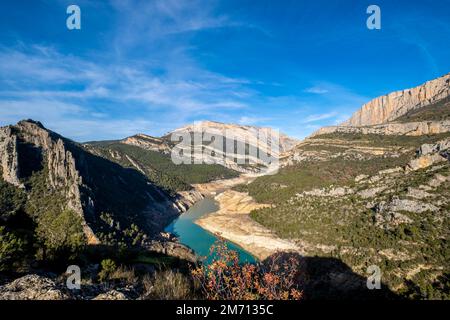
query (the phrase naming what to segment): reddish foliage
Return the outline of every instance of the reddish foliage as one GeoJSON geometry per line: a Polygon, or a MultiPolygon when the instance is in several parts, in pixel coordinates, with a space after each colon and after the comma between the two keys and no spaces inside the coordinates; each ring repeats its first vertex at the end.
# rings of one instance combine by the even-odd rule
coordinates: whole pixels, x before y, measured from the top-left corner
{"type": "Polygon", "coordinates": [[[276,254],[264,263],[254,264],[239,264],[239,256],[237,252],[229,249],[223,240],[219,240],[210,250],[210,254],[212,258],[212,263],[208,264],[203,264],[190,271],[194,278],[200,285],[201,291],[206,298],[212,300],[254,300],[258,299],[271,300],[287,300],[291,299],[296,300],[301,299],[302,293],[295,284],[299,263],[297,259],[291,258],[283,259],[281,254],[276,254]]]}

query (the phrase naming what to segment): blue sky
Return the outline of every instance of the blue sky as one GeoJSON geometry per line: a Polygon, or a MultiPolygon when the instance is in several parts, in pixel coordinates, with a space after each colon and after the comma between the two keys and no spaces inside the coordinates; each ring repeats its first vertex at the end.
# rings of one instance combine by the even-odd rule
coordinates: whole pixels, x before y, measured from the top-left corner
{"type": "Polygon", "coordinates": [[[77,141],[121,138],[139,132],[155,135],[161,135],[179,126],[199,120],[208,120],[274,127],[301,139],[323,125],[333,125],[346,119],[364,103],[382,94],[411,87],[450,72],[450,0],[394,1],[333,0],[305,1],[224,0],[104,1],[32,1],[2,0],[0,4],[0,125],[9,124],[25,118],[40,120],[48,127],[77,141]],[[66,27],[66,7],[76,3],[81,9],[82,30],[69,31],[66,27]],[[366,29],[366,8],[373,3],[381,6],[382,30],[366,29]]]}

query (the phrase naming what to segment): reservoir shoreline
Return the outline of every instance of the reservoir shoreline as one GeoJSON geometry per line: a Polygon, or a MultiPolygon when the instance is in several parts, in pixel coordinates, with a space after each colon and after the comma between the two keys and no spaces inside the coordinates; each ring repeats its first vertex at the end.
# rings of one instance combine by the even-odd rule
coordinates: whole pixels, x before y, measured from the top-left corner
{"type": "Polygon", "coordinates": [[[257,203],[247,193],[243,193],[231,190],[219,194],[215,198],[219,205],[219,209],[196,220],[194,222],[206,230],[214,234],[230,241],[236,244],[260,260],[263,260],[275,253],[281,251],[292,251],[301,252],[300,248],[292,242],[280,238],[270,230],[266,228],[250,218],[249,214],[252,210],[266,207],[267,205],[257,203]]]}
{"type": "MultiPolygon", "coordinates": [[[[181,215],[165,228],[165,231],[176,235],[180,243],[192,249],[198,257],[206,257],[207,262],[211,261],[210,252],[210,248],[218,239],[217,235],[214,234],[196,224],[195,220],[201,217],[217,210],[218,206],[217,202],[211,197],[205,197],[205,198],[197,202],[189,208],[189,210],[181,215]]],[[[240,263],[247,262],[253,263],[257,261],[257,258],[238,245],[225,239],[227,245],[230,249],[238,252],[240,257],[240,263]]]]}
{"type": "Polygon", "coordinates": [[[249,194],[231,190],[231,188],[237,185],[251,182],[259,176],[252,174],[243,174],[237,178],[214,181],[209,183],[194,185],[195,189],[200,192],[206,197],[213,197],[219,206],[216,210],[206,214],[193,221],[198,226],[216,236],[219,236],[233,243],[261,261],[279,251],[292,251],[301,252],[300,248],[293,242],[280,238],[271,231],[250,218],[249,214],[252,210],[266,207],[267,205],[257,203],[249,194]]]}

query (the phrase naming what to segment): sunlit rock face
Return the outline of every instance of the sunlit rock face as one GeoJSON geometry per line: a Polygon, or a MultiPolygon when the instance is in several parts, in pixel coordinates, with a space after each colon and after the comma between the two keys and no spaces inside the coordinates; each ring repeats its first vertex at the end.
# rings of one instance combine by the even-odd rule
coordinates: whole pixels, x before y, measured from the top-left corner
{"type": "Polygon", "coordinates": [[[414,88],[395,92],[376,98],[364,105],[360,110],[356,111],[350,119],[341,124],[343,126],[362,126],[382,124],[396,119],[410,111],[416,109],[435,103],[450,96],[450,73],[442,77],[429,81],[424,84],[414,88]]]}

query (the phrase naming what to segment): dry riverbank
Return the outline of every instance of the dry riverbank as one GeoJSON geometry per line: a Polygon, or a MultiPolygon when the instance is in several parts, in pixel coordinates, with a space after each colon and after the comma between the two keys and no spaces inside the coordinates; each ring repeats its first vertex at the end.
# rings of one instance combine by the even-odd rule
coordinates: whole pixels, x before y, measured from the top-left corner
{"type": "Polygon", "coordinates": [[[215,196],[220,193],[232,188],[233,187],[242,184],[250,183],[259,176],[255,174],[243,174],[238,177],[230,179],[218,180],[207,183],[199,184],[193,184],[194,189],[206,196],[215,196]]]}
{"type": "MultiPolygon", "coordinates": [[[[199,226],[240,246],[254,256],[261,260],[266,258],[277,251],[299,251],[299,248],[292,242],[279,238],[272,232],[251,219],[249,216],[250,211],[266,206],[266,205],[256,203],[253,198],[247,194],[231,190],[227,190],[214,197],[220,206],[219,210],[195,221],[199,226]]],[[[214,190],[211,186],[210,190],[214,190]]]]}

